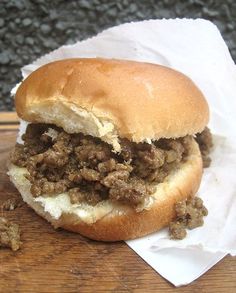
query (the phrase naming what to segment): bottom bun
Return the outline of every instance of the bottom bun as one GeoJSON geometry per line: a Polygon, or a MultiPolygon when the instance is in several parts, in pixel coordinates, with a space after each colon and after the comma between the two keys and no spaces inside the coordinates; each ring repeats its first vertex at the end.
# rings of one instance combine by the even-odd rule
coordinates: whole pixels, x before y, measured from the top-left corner
{"type": "Polygon", "coordinates": [[[175,216],[175,204],[180,201],[194,195],[197,191],[199,187],[202,175],[202,161],[198,145],[193,138],[187,159],[181,164],[179,169],[171,172],[166,178],[164,182],[158,184],[155,194],[149,197],[144,206],[138,211],[126,205],[117,204],[107,201],[95,207],[89,206],[81,206],[77,208],[70,204],[68,195],[64,194],[57,197],[46,197],[34,198],[30,192],[30,183],[24,176],[27,172],[26,168],[21,168],[11,164],[8,173],[12,181],[21,194],[24,201],[37,212],[41,216],[49,221],[55,228],[61,227],[67,230],[79,233],[91,239],[105,241],[115,241],[132,239],[146,235],[159,230],[168,225],[175,216]]]}

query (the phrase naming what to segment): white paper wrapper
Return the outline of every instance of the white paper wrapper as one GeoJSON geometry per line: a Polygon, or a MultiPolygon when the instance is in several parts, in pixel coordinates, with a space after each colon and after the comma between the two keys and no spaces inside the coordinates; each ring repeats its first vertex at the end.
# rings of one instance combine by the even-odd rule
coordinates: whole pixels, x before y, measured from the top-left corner
{"type": "Polygon", "coordinates": [[[205,219],[205,226],[188,232],[188,237],[181,241],[169,240],[166,229],[147,237],[126,242],[133,249],[164,277],[177,286],[189,283],[202,274],[228,253],[236,256],[236,178],[235,174],[236,162],[236,132],[234,126],[236,122],[235,112],[236,108],[236,67],[218,30],[211,22],[203,20],[176,19],[174,20],[153,20],[126,24],[106,30],[97,36],[85,41],[79,42],[74,45],[64,46],[41,58],[32,64],[24,67],[22,71],[24,77],[43,64],[60,59],[76,57],[101,57],[127,59],[156,63],[168,66],[183,72],[191,78],[204,93],[210,106],[211,114],[210,127],[214,135],[214,147],[211,167],[205,170],[199,194],[203,199],[209,211],[209,215],[205,219]]]}

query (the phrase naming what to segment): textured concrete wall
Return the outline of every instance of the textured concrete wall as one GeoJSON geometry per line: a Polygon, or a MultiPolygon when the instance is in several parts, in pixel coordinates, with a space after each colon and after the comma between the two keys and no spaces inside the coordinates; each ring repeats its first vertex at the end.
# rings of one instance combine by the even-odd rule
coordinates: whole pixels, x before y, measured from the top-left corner
{"type": "Polygon", "coordinates": [[[141,20],[153,18],[159,18],[190,17],[194,18],[201,17],[213,21],[219,28],[230,49],[232,56],[236,61],[236,0],[223,1],[219,0],[191,0],[187,1],[179,0],[165,0],[159,1],[149,0],[137,1],[119,0],[115,1],[95,0],[91,1],[81,0],[63,0],[0,0],[0,101],[0,110],[9,110],[13,109],[13,102],[10,96],[9,92],[13,85],[21,79],[20,67],[31,62],[36,58],[58,47],[63,44],[68,44],[92,36],[109,27],[122,23],[137,20],[141,20]]]}

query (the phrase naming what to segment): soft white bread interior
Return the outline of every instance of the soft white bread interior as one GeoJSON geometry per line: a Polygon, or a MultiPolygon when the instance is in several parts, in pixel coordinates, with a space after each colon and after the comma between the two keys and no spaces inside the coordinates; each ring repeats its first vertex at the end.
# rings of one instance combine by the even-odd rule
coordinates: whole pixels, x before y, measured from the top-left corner
{"type": "Polygon", "coordinates": [[[55,227],[62,227],[68,230],[76,232],[95,240],[112,241],[132,239],[138,237],[143,236],[158,230],[168,225],[175,215],[174,207],[175,203],[185,199],[195,194],[199,187],[202,175],[202,160],[198,145],[192,137],[192,139],[189,149],[189,154],[185,161],[181,163],[180,168],[171,172],[166,178],[163,183],[158,184],[156,192],[152,196],[148,197],[144,205],[135,209],[128,206],[111,202],[107,200],[100,203],[94,207],[87,204],[71,204],[68,196],[66,193],[49,197],[46,195],[35,198],[30,194],[30,183],[24,176],[27,172],[26,168],[21,168],[10,164],[8,173],[10,178],[21,194],[24,201],[36,211],[40,215],[49,221],[55,227]]]}
{"type": "Polygon", "coordinates": [[[61,127],[68,133],[75,133],[82,132],[97,137],[113,145],[115,151],[120,151],[119,137],[125,137],[134,142],[157,140],[161,138],[174,138],[197,133],[202,131],[208,122],[209,112],[207,103],[202,93],[188,77],[177,71],[163,66],[138,62],[96,58],[92,59],[70,59],[53,62],[43,66],[31,74],[21,85],[18,89],[15,97],[16,111],[21,119],[31,122],[51,123],[61,127]]]}

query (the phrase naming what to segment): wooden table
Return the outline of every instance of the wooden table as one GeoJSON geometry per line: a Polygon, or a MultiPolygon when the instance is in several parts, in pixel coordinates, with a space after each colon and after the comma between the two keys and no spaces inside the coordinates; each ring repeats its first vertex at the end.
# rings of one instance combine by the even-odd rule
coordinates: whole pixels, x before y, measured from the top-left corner
{"type": "MultiPolygon", "coordinates": [[[[15,292],[45,292],[49,293],[56,292],[169,292],[225,292],[230,293],[236,292],[236,258],[228,256],[200,278],[188,286],[175,288],[159,275],[123,242],[113,243],[102,243],[89,240],[79,235],[60,230],[55,230],[44,220],[37,215],[25,204],[12,211],[0,211],[0,215],[19,223],[22,233],[23,244],[21,250],[14,252],[8,249],[0,249],[0,293],[15,292]]],[[[0,183],[0,205],[6,199],[13,196],[19,196],[16,190],[9,181],[6,172],[6,164],[9,153],[15,144],[16,132],[11,124],[11,130],[2,128],[0,132],[0,155],[1,159],[0,170],[1,174],[0,183]]],[[[0,114],[0,121],[4,118],[0,114]]]]}

